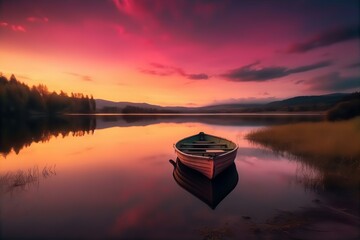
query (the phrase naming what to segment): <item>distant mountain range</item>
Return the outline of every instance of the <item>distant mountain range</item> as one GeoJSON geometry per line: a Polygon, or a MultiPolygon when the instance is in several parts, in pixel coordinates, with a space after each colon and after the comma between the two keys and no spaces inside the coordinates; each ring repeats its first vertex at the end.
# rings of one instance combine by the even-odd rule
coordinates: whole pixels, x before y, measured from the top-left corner
{"type": "Polygon", "coordinates": [[[117,112],[121,112],[128,106],[137,107],[135,108],[143,109],[164,110],[164,111],[168,110],[173,111],[180,112],[197,109],[196,108],[180,107],[182,106],[176,107],[164,107],[162,106],[145,103],[124,102],[114,102],[106,100],[100,99],[96,99],[96,105],[97,111],[106,112],[113,112],[114,109],[116,113],[117,112]]]}
{"type": "Polygon", "coordinates": [[[160,106],[154,105],[146,103],[142,103],[124,102],[115,102],[107,100],[100,99],[96,99],[96,107],[99,111],[99,109],[103,109],[105,107],[111,107],[109,108],[115,107],[121,109],[125,108],[127,106],[134,106],[144,108],[163,108],[160,106]]]}
{"type": "Polygon", "coordinates": [[[120,113],[125,112],[130,113],[134,112],[135,113],[179,113],[242,113],[283,111],[288,112],[315,111],[325,111],[332,107],[338,102],[348,95],[347,93],[335,93],[333,94],[315,96],[299,96],[287,99],[262,104],[256,103],[250,103],[244,104],[238,103],[228,104],[212,105],[201,107],[166,107],[144,103],[122,102],[116,102],[100,99],[96,99],[96,104],[97,112],[110,113],[120,113]]]}
{"type": "Polygon", "coordinates": [[[327,104],[333,104],[337,102],[343,98],[343,97],[348,95],[350,94],[342,93],[335,93],[333,94],[324,95],[316,96],[299,96],[279,101],[277,101],[271,102],[266,105],[271,106],[298,106],[302,105],[327,104]]]}

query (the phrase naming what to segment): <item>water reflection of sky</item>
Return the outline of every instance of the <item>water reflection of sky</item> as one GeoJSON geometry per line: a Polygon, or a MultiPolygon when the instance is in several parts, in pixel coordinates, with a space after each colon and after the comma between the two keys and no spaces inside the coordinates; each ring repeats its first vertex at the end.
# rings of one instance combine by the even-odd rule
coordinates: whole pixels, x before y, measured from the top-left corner
{"type": "Polygon", "coordinates": [[[47,166],[56,165],[56,175],[42,180],[39,185],[30,187],[25,191],[18,191],[11,193],[1,192],[1,233],[4,238],[55,238],[62,239],[70,236],[74,238],[92,238],[97,239],[118,237],[127,238],[147,238],[162,239],[175,238],[183,239],[200,238],[195,230],[208,226],[218,226],[228,223],[237,224],[245,214],[255,220],[262,221],[272,216],[277,210],[296,210],[304,206],[311,205],[316,193],[304,191],[304,187],[296,181],[298,166],[295,162],[253,145],[243,138],[250,131],[260,126],[217,125],[195,122],[184,122],[178,121],[153,124],[142,126],[115,127],[98,129],[94,133],[80,137],[53,137],[50,141],[43,143],[34,143],[17,154],[12,153],[0,159],[0,174],[28,169],[34,166],[47,166]],[[237,186],[214,210],[179,186],[173,179],[173,167],[168,160],[176,157],[172,146],[177,140],[200,131],[226,137],[238,143],[240,147],[235,161],[239,179],[237,186]]]}

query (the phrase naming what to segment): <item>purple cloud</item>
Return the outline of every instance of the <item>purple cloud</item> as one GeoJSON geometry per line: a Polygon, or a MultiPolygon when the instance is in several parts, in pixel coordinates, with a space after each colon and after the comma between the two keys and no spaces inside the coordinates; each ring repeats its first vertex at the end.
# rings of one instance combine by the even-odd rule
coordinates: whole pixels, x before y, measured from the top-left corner
{"type": "Polygon", "coordinates": [[[325,67],[332,65],[332,61],[323,61],[308,65],[305,65],[294,68],[291,68],[279,66],[266,67],[262,68],[257,68],[260,62],[258,60],[257,62],[238,68],[231,70],[224,74],[221,75],[230,81],[246,82],[247,81],[256,81],[260,82],[283,77],[288,75],[293,74],[310,71],[313,70],[325,67]]]}
{"type": "Polygon", "coordinates": [[[357,68],[360,67],[360,62],[356,62],[351,64],[350,64],[345,67],[351,69],[353,68],[357,68]]]}

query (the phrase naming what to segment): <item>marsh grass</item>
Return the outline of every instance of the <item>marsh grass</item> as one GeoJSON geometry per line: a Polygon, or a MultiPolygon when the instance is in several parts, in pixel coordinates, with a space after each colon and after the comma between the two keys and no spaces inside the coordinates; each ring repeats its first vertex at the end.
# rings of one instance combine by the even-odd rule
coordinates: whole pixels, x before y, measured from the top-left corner
{"type": "Polygon", "coordinates": [[[360,168],[360,117],[352,120],[337,122],[326,122],[304,123],[276,126],[262,129],[252,132],[245,137],[254,143],[268,147],[277,152],[282,153],[289,153],[317,166],[336,169],[346,167],[349,173],[359,172],[360,168]]]}
{"type": "Polygon", "coordinates": [[[6,192],[10,192],[16,189],[20,189],[25,190],[29,187],[33,185],[39,185],[39,183],[42,178],[44,179],[54,175],[56,175],[56,165],[51,165],[53,166],[46,166],[42,169],[40,170],[38,166],[35,166],[26,170],[19,170],[15,172],[8,172],[5,174],[0,176],[0,184],[1,190],[5,191],[6,192]]]}
{"type": "Polygon", "coordinates": [[[311,167],[307,164],[299,164],[296,169],[296,177],[295,179],[296,183],[300,183],[304,186],[305,190],[316,191],[314,192],[322,191],[325,189],[324,182],[325,176],[323,172],[315,168],[311,167]]]}

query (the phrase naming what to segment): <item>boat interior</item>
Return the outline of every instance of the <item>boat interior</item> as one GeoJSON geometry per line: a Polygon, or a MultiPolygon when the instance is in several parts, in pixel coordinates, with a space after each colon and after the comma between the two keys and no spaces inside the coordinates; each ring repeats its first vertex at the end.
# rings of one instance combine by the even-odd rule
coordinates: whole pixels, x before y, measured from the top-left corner
{"type": "Polygon", "coordinates": [[[177,143],[176,147],[181,151],[188,154],[203,156],[213,156],[220,155],[229,151],[233,150],[236,146],[234,143],[228,140],[221,138],[205,134],[205,133],[201,132],[201,133],[185,139],[177,143]]]}

